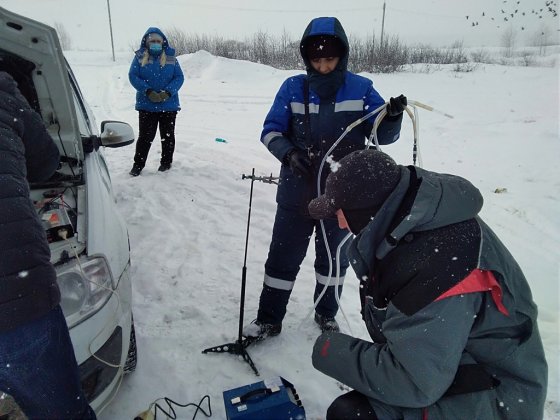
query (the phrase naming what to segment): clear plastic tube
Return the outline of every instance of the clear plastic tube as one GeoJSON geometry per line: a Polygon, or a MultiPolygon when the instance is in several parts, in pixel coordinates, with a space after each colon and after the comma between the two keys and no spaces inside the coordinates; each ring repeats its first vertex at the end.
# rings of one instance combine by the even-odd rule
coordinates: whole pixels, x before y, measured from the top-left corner
{"type": "MultiPolygon", "coordinates": [[[[318,197],[321,193],[321,187],[320,182],[322,172],[325,162],[332,152],[351,130],[377,113],[372,130],[365,149],[369,149],[373,143],[375,146],[376,150],[381,150],[377,136],[377,130],[382,120],[387,114],[386,108],[389,103],[386,103],[377,108],[349,125],[323,156],[317,176],[317,189],[318,197]]],[[[414,100],[408,100],[405,110],[412,121],[413,135],[413,163],[415,166],[418,159],[418,166],[422,168],[422,162],[419,145],[419,119],[417,108],[419,107],[429,111],[436,112],[449,118],[453,118],[453,116],[414,100]]],[[[316,300],[311,310],[302,322],[302,324],[309,318],[326,292],[326,288],[330,285],[333,271],[331,253],[328,244],[326,232],[323,220],[320,220],[321,231],[328,257],[329,263],[329,272],[328,279],[316,300]]],[[[349,233],[337,247],[336,264],[335,298],[351,333],[350,324],[340,304],[340,297],[338,289],[340,278],[340,250],[344,244],[353,234],[349,233]]]]}

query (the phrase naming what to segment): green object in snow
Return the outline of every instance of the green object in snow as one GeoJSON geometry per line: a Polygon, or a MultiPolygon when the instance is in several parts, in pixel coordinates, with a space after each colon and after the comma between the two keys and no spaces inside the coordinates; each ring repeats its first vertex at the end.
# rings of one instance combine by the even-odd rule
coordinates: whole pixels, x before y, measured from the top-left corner
{"type": "Polygon", "coordinates": [[[215,138],[215,141],[221,143],[228,143],[227,140],[226,140],[222,138],[215,138]]]}

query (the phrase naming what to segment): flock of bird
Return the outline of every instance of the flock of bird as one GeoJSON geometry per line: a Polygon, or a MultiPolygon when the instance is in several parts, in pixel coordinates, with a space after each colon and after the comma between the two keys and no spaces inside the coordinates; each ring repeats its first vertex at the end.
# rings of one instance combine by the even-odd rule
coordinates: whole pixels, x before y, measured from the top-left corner
{"type": "MultiPolygon", "coordinates": [[[[497,17],[489,16],[483,11],[479,18],[488,18],[496,23],[501,21],[506,22],[512,21],[515,18],[533,15],[538,19],[542,19],[544,14],[549,13],[554,17],[558,17],[557,8],[557,2],[552,0],[548,0],[544,2],[544,7],[533,9],[530,12],[521,10],[520,5],[521,1],[517,0],[513,6],[509,11],[501,7],[500,13],[497,17]]],[[[474,27],[479,25],[479,20],[473,20],[472,16],[465,16],[468,21],[470,17],[471,26],[474,27]]],[[[507,4],[509,0],[503,0],[503,4],[507,4]]],[[[525,26],[521,26],[521,30],[525,30],[525,26]]],[[[496,26],[500,29],[500,24],[496,26]]]]}

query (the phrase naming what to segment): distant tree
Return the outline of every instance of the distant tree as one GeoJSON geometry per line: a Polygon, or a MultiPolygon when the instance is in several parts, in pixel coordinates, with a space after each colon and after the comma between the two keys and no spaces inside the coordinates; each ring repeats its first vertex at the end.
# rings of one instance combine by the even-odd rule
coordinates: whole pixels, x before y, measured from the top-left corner
{"type": "Polygon", "coordinates": [[[243,43],[236,40],[228,39],[223,39],[221,38],[215,42],[215,54],[227,58],[233,58],[233,59],[237,58],[241,55],[244,48],[243,43]]]}
{"type": "Polygon", "coordinates": [[[70,50],[72,47],[72,42],[70,36],[61,22],[55,22],[54,27],[58,35],[61,46],[63,50],[70,50]]]}
{"type": "Polygon", "coordinates": [[[300,60],[299,43],[294,43],[291,38],[285,27],[284,27],[282,32],[278,41],[279,43],[279,67],[284,69],[295,68],[300,60]]]}
{"type": "Polygon", "coordinates": [[[182,30],[175,27],[166,28],[164,32],[165,33],[169,43],[176,51],[176,55],[180,55],[185,54],[189,52],[189,40],[186,34],[182,30]]]}
{"type": "MultiPolygon", "coordinates": [[[[374,50],[374,55],[372,59],[374,72],[389,73],[399,71],[401,70],[408,60],[408,50],[402,43],[398,37],[387,34],[384,37],[383,42],[378,43],[374,50]]],[[[352,71],[356,72],[360,71],[358,67],[353,66],[352,62],[348,64],[352,71]]]]}
{"type": "Polygon", "coordinates": [[[551,45],[552,41],[552,34],[550,29],[546,24],[542,24],[539,29],[535,31],[529,44],[536,47],[539,47],[539,54],[543,55],[546,54],[546,46],[551,45]]]}
{"type": "Polygon", "coordinates": [[[272,61],[272,47],[273,43],[271,38],[267,32],[260,30],[253,35],[251,42],[251,52],[253,57],[253,61],[260,63],[269,65],[273,65],[277,64],[272,61]]]}
{"type": "Polygon", "coordinates": [[[488,51],[482,48],[479,49],[470,53],[473,62],[478,63],[490,63],[491,61],[490,55],[488,51]]]}
{"type": "Polygon", "coordinates": [[[510,58],[514,55],[514,51],[516,43],[517,36],[517,32],[514,28],[513,25],[509,25],[504,31],[501,38],[502,43],[502,47],[504,47],[504,56],[510,58]]]}

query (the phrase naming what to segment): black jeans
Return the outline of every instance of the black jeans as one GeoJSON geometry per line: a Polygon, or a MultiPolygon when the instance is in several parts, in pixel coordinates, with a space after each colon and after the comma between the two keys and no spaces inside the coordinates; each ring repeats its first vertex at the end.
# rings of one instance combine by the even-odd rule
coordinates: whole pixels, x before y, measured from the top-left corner
{"type": "Polygon", "coordinates": [[[174,132],[177,113],[176,111],[166,112],[151,112],[139,110],[139,134],[136,146],[136,152],[134,158],[134,164],[142,168],[145,166],[146,160],[152,143],[155,137],[159,123],[159,129],[162,145],[161,164],[171,164],[173,160],[173,155],[175,147],[175,136],[174,132]]]}

